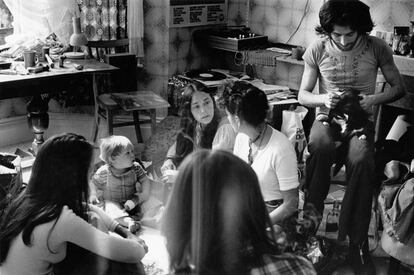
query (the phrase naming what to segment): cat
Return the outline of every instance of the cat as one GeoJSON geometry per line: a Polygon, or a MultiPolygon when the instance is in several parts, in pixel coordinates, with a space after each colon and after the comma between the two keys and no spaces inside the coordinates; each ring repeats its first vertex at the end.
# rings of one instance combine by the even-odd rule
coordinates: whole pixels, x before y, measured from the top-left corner
{"type": "Polygon", "coordinates": [[[345,156],[347,156],[349,140],[356,135],[360,140],[366,139],[366,135],[363,133],[369,121],[369,114],[361,107],[360,102],[361,97],[359,91],[354,89],[339,90],[341,92],[339,101],[335,107],[329,111],[327,119],[323,120],[324,124],[330,125],[333,130],[334,140],[339,141],[337,148],[337,155],[336,164],[334,168],[333,175],[336,175],[345,163],[345,156]]]}

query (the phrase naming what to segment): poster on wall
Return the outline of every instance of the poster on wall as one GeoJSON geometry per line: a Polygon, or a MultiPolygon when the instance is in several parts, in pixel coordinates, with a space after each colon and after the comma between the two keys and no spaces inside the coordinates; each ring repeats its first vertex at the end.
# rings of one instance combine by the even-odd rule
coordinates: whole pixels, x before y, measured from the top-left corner
{"type": "Polygon", "coordinates": [[[227,23],[227,0],[170,0],[170,27],[183,27],[196,26],[216,24],[222,24],[227,23]]]}

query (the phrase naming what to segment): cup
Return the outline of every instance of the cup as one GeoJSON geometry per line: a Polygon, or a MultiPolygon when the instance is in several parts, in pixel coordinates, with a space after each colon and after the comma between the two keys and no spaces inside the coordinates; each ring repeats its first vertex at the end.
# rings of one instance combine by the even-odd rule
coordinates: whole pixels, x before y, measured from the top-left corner
{"type": "Polygon", "coordinates": [[[32,67],[33,67],[38,63],[38,59],[36,53],[36,51],[30,50],[23,52],[23,55],[25,68],[32,67]]]}

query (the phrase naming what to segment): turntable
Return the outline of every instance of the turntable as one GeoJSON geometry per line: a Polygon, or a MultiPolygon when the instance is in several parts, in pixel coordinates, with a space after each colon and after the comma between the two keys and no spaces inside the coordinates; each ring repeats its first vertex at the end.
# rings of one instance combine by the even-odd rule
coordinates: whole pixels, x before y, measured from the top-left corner
{"type": "Polygon", "coordinates": [[[267,46],[268,38],[269,37],[253,33],[249,28],[241,26],[242,27],[237,27],[215,28],[203,30],[195,31],[194,36],[197,40],[213,48],[230,51],[251,50],[253,49],[264,48],[267,46]]]}
{"type": "Polygon", "coordinates": [[[224,74],[216,71],[206,70],[192,70],[185,73],[186,76],[192,79],[204,81],[216,81],[225,79],[228,77],[224,74]]]}

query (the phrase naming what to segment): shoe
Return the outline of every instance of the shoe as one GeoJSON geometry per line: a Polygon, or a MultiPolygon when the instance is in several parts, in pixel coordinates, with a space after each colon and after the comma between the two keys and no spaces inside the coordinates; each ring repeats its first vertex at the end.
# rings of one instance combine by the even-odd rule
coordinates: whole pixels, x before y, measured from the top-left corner
{"type": "Polygon", "coordinates": [[[368,245],[368,240],[364,241],[362,245],[358,245],[350,243],[349,246],[348,261],[350,265],[354,271],[356,275],[375,275],[376,271],[375,266],[370,255],[368,245]]]}

